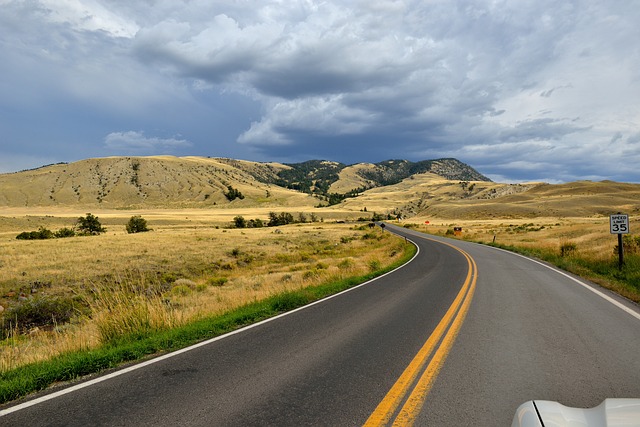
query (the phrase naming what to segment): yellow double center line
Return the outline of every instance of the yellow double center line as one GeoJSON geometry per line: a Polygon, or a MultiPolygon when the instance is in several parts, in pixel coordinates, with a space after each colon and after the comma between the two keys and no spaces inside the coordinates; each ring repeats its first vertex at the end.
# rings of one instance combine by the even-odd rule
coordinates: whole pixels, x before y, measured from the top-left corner
{"type": "Polygon", "coordinates": [[[365,423],[364,427],[381,426],[387,426],[392,422],[393,426],[411,426],[417,417],[436,378],[448,355],[468,311],[475,290],[477,278],[477,267],[475,261],[463,250],[447,243],[439,242],[450,246],[464,255],[467,260],[469,268],[464,284],[450,307],[431,335],[399,378],[365,423]]]}

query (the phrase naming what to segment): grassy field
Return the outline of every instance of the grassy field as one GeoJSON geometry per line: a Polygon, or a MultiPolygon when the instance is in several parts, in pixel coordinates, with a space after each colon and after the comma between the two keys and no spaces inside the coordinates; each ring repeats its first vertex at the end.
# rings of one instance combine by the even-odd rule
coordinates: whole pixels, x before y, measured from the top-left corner
{"type": "Polygon", "coordinates": [[[453,221],[431,220],[428,225],[423,218],[415,218],[402,224],[421,231],[499,246],[550,262],[566,270],[581,276],[636,302],[640,302],[640,242],[636,230],[640,230],[640,220],[637,216],[630,219],[630,228],[633,234],[627,235],[625,249],[625,264],[621,270],[618,265],[617,236],[610,234],[608,217],[595,216],[591,217],[472,220],[457,220],[453,221]],[[462,227],[462,233],[457,237],[453,231],[454,227],[462,227]]]}
{"type": "MultiPolygon", "coordinates": [[[[411,253],[410,245],[386,232],[354,220],[366,214],[346,208],[317,209],[305,207],[275,210],[290,212],[294,217],[315,215],[317,222],[274,227],[243,229],[230,228],[235,216],[266,221],[270,208],[241,209],[93,210],[107,230],[102,235],[31,241],[15,240],[18,233],[45,227],[53,231],[73,225],[86,212],[70,208],[3,208],[0,212],[0,301],[3,338],[0,342],[0,401],[10,400],[51,384],[179,347],[304,304],[353,285],[402,263],[411,253]],[[147,233],[127,234],[124,226],[132,215],[143,215],[152,231],[147,233]]],[[[586,217],[568,217],[449,220],[418,216],[396,223],[429,233],[497,245],[548,261],[640,303],[640,244],[628,248],[624,269],[617,269],[616,236],[609,234],[608,217],[595,215],[586,217]],[[463,227],[460,237],[453,234],[453,227],[463,227]]],[[[632,215],[631,231],[639,230],[640,220],[632,215]]],[[[373,205],[384,213],[385,204],[373,205]]]]}
{"type": "MultiPolygon", "coordinates": [[[[59,211],[49,215],[39,215],[31,209],[29,217],[20,211],[4,212],[0,219],[0,303],[2,307],[4,340],[0,344],[0,372],[7,372],[23,365],[53,358],[63,353],[85,350],[116,342],[122,337],[181,327],[204,318],[221,315],[242,306],[281,294],[341,281],[382,270],[405,256],[407,245],[402,240],[357,222],[344,224],[329,219],[312,223],[248,229],[229,229],[233,218],[229,212],[193,210],[135,212],[147,219],[151,232],[127,235],[124,225],[133,213],[108,211],[95,213],[108,231],[101,235],[30,241],[15,240],[17,233],[45,227],[54,230],[71,225],[82,212],[59,211]]],[[[266,217],[265,213],[255,210],[244,212],[247,218],[266,217]]]]}

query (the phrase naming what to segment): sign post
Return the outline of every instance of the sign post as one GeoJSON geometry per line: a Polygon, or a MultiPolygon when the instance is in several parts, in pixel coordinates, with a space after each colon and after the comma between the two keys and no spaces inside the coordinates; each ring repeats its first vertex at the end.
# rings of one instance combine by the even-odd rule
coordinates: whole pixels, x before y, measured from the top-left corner
{"type": "Polygon", "coordinates": [[[619,269],[622,269],[624,262],[624,255],[622,234],[629,234],[629,216],[626,214],[622,214],[618,212],[618,213],[614,215],[610,215],[610,234],[618,234],[618,245],[619,265],[619,269]]]}

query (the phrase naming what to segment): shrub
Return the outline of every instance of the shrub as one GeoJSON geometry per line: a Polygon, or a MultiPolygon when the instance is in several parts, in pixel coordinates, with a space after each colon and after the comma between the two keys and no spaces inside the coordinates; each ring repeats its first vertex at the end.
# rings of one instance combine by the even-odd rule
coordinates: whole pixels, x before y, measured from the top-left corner
{"type": "Polygon", "coordinates": [[[577,245],[575,243],[571,242],[566,242],[562,244],[561,243],[560,252],[560,256],[562,257],[569,256],[575,253],[577,249],[577,245]]]}
{"type": "Polygon", "coordinates": [[[220,287],[224,285],[229,281],[226,277],[212,277],[207,280],[207,283],[211,286],[220,287]]]}
{"type": "MultiPolygon", "coordinates": [[[[629,254],[633,254],[640,253],[640,236],[623,235],[623,248],[625,253],[629,254]]],[[[618,254],[618,245],[615,244],[614,253],[618,254]]]]}
{"type": "Polygon", "coordinates": [[[15,239],[24,240],[33,240],[46,239],[50,239],[55,237],[54,233],[50,230],[49,230],[44,227],[40,227],[37,231],[23,232],[17,235],[15,239]]]}
{"type": "Polygon", "coordinates": [[[75,232],[72,228],[68,228],[64,227],[54,233],[56,238],[62,238],[71,237],[75,236],[75,232]]]}
{"type": "Polygon", "coordinates": [[[247,227],[247,223],[243,216],[237,215],[239,216],[234,217],[233,222],[234,220],[234,226],[237,228],[245,228],[247,227]]]}
{"type": "Polygon", "coordinates": [[[224,193],[225,197],[230,201],[232,201],[236,199],[236,198],[243,199],[244,199],[244,195],[238,190],[234,188],[230,185],[227,186],[228,192],[224,193]]]}
{"type": "Polygon", "coordinates": [[[33,298],[29,298],[12,307],[7,310],[2,319],[2,323],[1,328],[2,338],[6,338],[10,333],[10,331],[16,329],[21,332],[25,332],[36,327],[46,327],[69,322],[72,317],[76,314],[82,313],[86,311],[86,307],[80,299],[76,299],[64,297],[38,296],[33,298]]]}
{"type": "Polygon", "coordinates": [[[250,219],[247,225],[250,228],[260,228],[264,226],[263,221],[260,219],[250,219]]]}
{"type": "Polygon", "coordinates": [[[140,215],[136,215],[131,217],[125,227],[128,234],[150,231],[147,225],[147,221],[140,215]]]}
{"type": "Polygon", "coordinates": [[[99,218],[88,212],[85,217],[79,217],[77,220],[77,227],[80,234],[87,235],[98,235],[101,233],[106,231],[106,228],[102,227],[99,218]]]}
{"type": "Polygon", "coordinates": [[[293,216],[289,213],[283,212],[279,214],[270,211],[269,216],[269,221],[267,225],[271,227],[272,226],[280,226],[290,224],[294,222],[293,216]]]}

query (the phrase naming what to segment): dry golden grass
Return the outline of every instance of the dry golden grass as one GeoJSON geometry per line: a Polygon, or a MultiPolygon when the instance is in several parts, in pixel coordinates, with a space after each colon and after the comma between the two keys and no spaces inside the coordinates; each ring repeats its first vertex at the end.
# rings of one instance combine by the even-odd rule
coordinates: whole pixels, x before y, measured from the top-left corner
{"type": "Polygon", "coordinates": [[[84,160],[68,164],[59,164],[11,174],[0,174],[0,206],[13,207],[66,207],[73,206],[97,209],[114,209],[135,207],[156,208],[230,207],[235,208],[269,206],[314,206],[318,201],[306,194],[263,183],[254,178],[247,170],[271,179],[278,170],[285,169],[285,165],[199,157],[187,157],[157,156],[153,157],[116,157],[84,160]],[[224,194],[230,184],[247,197],[229,202],[224,194]]]}
{"type": "MultiPolygon", "coordinates": [[[[428,225],[424,223],[427,219],[417,217],[401,222],[405,224],[414,224],[416,229],[435,234],[444,234],[455,227],[463,227],[462,236],[466,239],[487,243],[494,242],[505,245],[535,248],[549,248],[558,251],[563,243],[571,242],[576,243],[579,251],[592,257],[610,257],[614,254],[613,249],[617,242],[617,237],[609,233],[609,219],[602,217],[548,218],[473,220],[458,219],[454,220],[431,219],[428,225]]],[[[632,218],[630,226],[634,230],[640,229],[640,218],[632,218]]]]}
{"type": "MultiPolygon", "coordinates": [[[[617,235],[610,234],[608,218],[598,217],[566,218],[506,219],[484,220],[433,220],[427,225],[424,218],[408,220],[404,224],[428,233],[446,235],[453,232],[453,227],[462,227],[462,234],[457,238],[486,243],[495,243],[500,245],[524,249],[554,262],[560,261],[560,266],[636,302],[640,302],[640,289],[637,284],[638,268],[638,253],[627,254],[626,263],[623,275],[610,274],[612,270],[618,272],[617,235]]],[[[636,216],[630,218],[631,237],[637,236],[640,225],[640,219],[636,216]]]]}
{"type": "MultiPolygon", "coordinates": [[[[152,330],[182,325],[201,317],[213,315],[284,291],[311,286],[328,281],[368,273],[373,265],[383,266],[391,264],[403,253],[403,241],[377,229],[371,230],[358,224],[337,224],[333,221],[291,225],[277,228],[227,229],[232,219],[227,211],[152,211],[140,212],[154,231],[146,233],[126,234],[124,225],[132,213],[106,211],[96,213],[108,231],[98,236],[32,241],[15,240],[15,234],[43,225],[53,230],[70,224],[83,213],[66,211],[63,216],[19,216],[15,210],[0,218],[0,305],[7,309],[20,303],[20,294],[27,298],[58,298],[80,296],[88,305],[89,315],[80,316],[68,324],[33,329],[25,334],[15,334],[0,346],[0,370],[7,370],[69,350],[89,348],[111,339],[116,335],[146,328],[152,330]]],[[[247,219],[261,216],[261,211],[246,211],[247,219]]]]}

